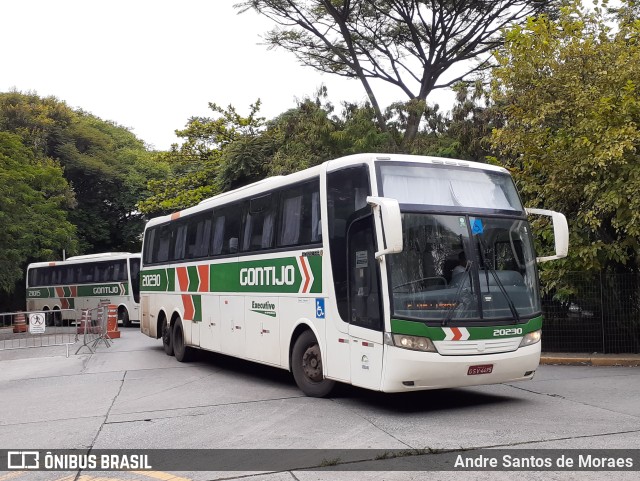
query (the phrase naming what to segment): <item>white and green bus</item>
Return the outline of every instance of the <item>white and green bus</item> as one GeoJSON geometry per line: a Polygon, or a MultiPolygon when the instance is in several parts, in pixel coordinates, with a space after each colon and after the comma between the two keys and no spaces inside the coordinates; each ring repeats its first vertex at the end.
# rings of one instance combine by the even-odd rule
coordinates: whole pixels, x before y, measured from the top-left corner
{"type": "MultiPolygon", "coordinates": [[[[166,352],[185,362],[195,347],[291,370],[300,390],[311,396],[325,396],[337,381],[387,393],[486,384],[531,379],[539,365],[542,318],[536,262],[529,222],[509,173],[503,168],[470,162],[421,156],[362,154],[336,159],[288,176],[273,177],[209,199],[183,211],[150,220],[145,229],[141,277],[142,333],[162,340],[166,352]]],[[[534,210],[553,219],[557,253],[542,260],[566,256],[568,246],[568,228],[563,214],[534,210]]]]}
{"type": "Polygon", "coordinates": [[[50,311],[50,322],[58,324],[64,320],[76,321],[80,319],[82,309],[95,309],[102,303],[114,304],[118,306],[118,319],[126,327],[140,320],[140,292],[139,288],[140,254],[117,252],[105,253],[70,257],[64,261],[31,263],[27,268],[26,283],[27,311],[50,311]],[[68,310],[75,310],[75,314],[70,317],[68,310]]]}

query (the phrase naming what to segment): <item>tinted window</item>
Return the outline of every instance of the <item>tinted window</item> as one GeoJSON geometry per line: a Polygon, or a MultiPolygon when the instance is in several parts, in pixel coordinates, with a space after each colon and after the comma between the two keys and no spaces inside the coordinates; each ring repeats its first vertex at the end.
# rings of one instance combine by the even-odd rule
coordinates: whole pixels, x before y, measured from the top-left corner
{"type": "Polygon", "coordinates": [[[236,204],[214,209],[213,231],[213,235],[211,239],[211,255],[224,255],[237,253],[238,250],[240,227],[242,216],[242,210],[240,205],[236,204]]]}
{"type": "Polygon", "coordinates": [[[188,219],[187,223],[186,246],[186,258],[191,259],[204,257],[209,254],[209,248],[212,226],[211,212],[208,213],[194,216],[188,219]]]}
{"type": "Polygon", "coordinates": [[[145,263],[149,264],[153,263],[154,249],[154,240],[157,229],[155,228],[151,228],[146,231],[144,242],[144,249],[143,258],[145,263]]]}
{"type": "Polygon", "coordinates": [[[319,180],[299,185],[282,191],[280,197],[279,213],[280,225],[278,232],[278,240],[277,245],[281,247],[321,242],[319,180]]]}
{"type": "Polygon", "coordinates": [[[273,195],[268,195],[255,198],[248,202],[248,208],[246,212],[243,232],[242,251],[248,251],[267,249],[273,247],[274,232],[275,226],[275,211],[273,204],[273,195]]]}

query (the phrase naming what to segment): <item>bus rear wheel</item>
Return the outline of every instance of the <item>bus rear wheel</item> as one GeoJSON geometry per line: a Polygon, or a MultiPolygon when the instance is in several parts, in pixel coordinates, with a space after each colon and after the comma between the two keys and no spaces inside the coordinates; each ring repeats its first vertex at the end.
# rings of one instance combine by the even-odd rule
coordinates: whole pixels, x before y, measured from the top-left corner
{"type": "Polygon", "coordinates": [[[191,348],[185,345],[184,338],[184,333],[182,323],[180,319],[177,319],[174,325],[172,339],[173,337],[173,345],[175,358],[180,362],[188,362],[191,360],[193,352],[191,348]]]}
{"type": "Polygon", "coordinates": [[[320,347],[315,336],[312,331],[306,329],[297,339],[293,347],[291,363],[292,363],[292,371],[295,382],[304,394],[311,397],[325,397],[331,392],[335,385],[335,382],[324,378],[320,347]]]}
{"type": "Polygon", "coordinates": [[[123,307],[121,307],[118,312],[118,320],[122,322],[123,327],[130,327],[131,323],[127,309],[123,307]]]}
{"type": "Polygon", "coordinates": [[[170,326],[165,322],[163,322],[162,332],[162,336],[163,346],[165,353],[170,356],[174,354],[173,340],[172,338],[170,326]]]}

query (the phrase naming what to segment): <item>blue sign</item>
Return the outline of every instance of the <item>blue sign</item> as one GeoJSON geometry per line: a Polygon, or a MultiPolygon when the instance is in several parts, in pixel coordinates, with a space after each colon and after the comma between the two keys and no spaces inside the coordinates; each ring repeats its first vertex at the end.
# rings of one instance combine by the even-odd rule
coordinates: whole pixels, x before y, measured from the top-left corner
{"type": "Polygon", "coordinates": [[[471,221],[472,233],[475,234],[483,234],[484,229],[483,224],[481,219],[472,219],[471,221]]]}
{"type": "Polygon", "coordinates": [[[324,319],[325,317],[325,299],[323,298],[316,298],[316,318],[319,319],[324,319]]]}

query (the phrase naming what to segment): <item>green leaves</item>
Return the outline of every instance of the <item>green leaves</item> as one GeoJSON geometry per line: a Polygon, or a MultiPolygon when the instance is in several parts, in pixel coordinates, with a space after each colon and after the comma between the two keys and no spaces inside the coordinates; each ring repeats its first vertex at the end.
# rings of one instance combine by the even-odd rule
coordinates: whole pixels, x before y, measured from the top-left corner
{"type": "Polygon", "coordinates": [[[22,144],[20,136],[0,131],[0,226],[0,291],[12,292],[16,283],[24,277],[23,267],[28,261],[34,259],[57,259],[62,249],[73,249],[75,245],[75,228],[67,219],[67,209],[74,204],[73,192],[64,178],[60,165],[49,159],[37,160],[32,152],[22,144]]]}
{"type": "Polygon", "coordinates": [[[637,195],[640,184],[640,91],[640,48],[635,40],[640,32],[639,24],[624,15],[632,3],[623,2],[622,8],[614,11],[618,24],[614,27],[604,10],[588,11],[575,2],[565,6],[556,20],[545,16],[529,19],[525,26],[507,31],[505,47],[496,56],[499,65],[493,72],[492,100],[503,110],[506,121],[504,126],[494,131],[492,139],[501,159],[515,176],[526,203],[533,207],[544,207],[564,212],[570,223],[570,256],[562,265],[562,269],[591,270],[606,268],[617,270],[636,269],[639,263],[637,248],[640,237],[640,200],[637,195]]]}

